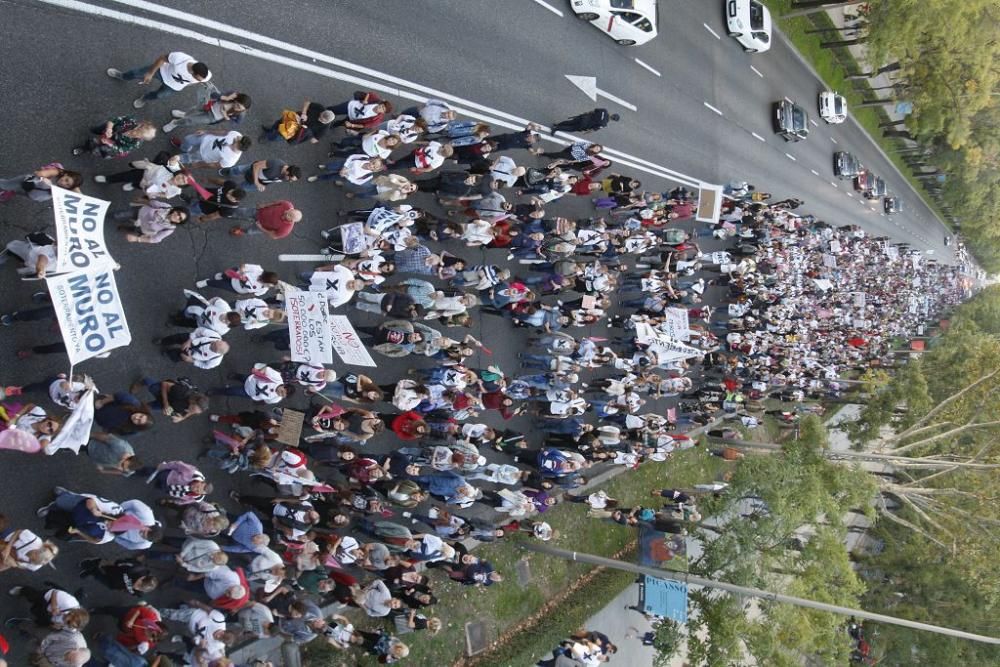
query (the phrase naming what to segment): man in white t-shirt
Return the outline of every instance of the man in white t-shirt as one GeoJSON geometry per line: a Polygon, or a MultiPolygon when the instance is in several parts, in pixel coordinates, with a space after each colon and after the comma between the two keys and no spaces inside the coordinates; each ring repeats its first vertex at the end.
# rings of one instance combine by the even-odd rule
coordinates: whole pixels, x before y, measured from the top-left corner
{"type": "Polygon", "coordinates": [[[205,604],[192,600],[186,605],[176,609],[161,609],[162,618],[187,624],[187,634],[190,639],[187,643],[191,649],[191,655],[211,661],[225,656],[227,646],[235,642],[234,634],[226,630],[226,615],[222,611],[213,609],[205,604]]]}
{"type": "Polygon", "coordinates": [[[186,136],[179,146],[182,152],[179,157],[181,162],[191,168],[230,168],[237,164],[243,152],[249,149],[252,144],[251,139],[235,131],[213,131],[205,130],[186,136]]]}
{"type": "Polygon", "coordinates": [[[178,51],[162,55],[151,65],[136,68],[123,72],[115,68],[109,68],[106,72],[110,77],[126,81],[140,79],[140,85],[149,85],[155,77],[159,79],[160,84],[158,88],[141,96],[132,102],[135,109],[143,108],[147,102],[166,97],[195,83],[206,83],[213,77],[206,64],[197,61],[190,55],[178,51]]]}

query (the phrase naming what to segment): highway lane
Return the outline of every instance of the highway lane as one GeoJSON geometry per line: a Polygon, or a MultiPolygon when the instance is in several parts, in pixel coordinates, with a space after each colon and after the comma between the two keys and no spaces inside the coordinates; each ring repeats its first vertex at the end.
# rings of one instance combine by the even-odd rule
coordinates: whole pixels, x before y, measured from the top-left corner
{"type": "MultiPolygon", "coordinates": [[[[566,4],[563,18],[528,0],[517,5],[486,2],[410,2],[399,11],[384,11],[392,2],[357,4],[331,3],[321,6],[301,0],[257,7],[252,13],[239,9],[235,0],[223,0],[212,5],[212,19],[355,62],[363,55],[366,66],[544,123],[589,103],[562,75],[567,74],[597,75],[599,86],[639,106],[638,113],[623,112],[627,123],[602,132],[599,139],[614,147],[713,183],[744,175],[779,196],[804,195],[813,214],[871,226],[873,233],[888,234],[943,254],[943,229],[861,129],[853,124],[815,127],[808,141],[788,146],[771,131],[771,104],[785,95],[803,104],[818,122],[814,101],[822,86],[782,40],[777,38],[770,52],[749,57],[725,33],[722,11],[713,2],[661,3],[660,38],[640,48],[620,47],[592,27],[573,18],[566,4]],[[859,155],[863,161],[888,181],[891,192],[902,193],[907,205],[899,225],[863,210],[831,186],[833,151],[846,147],[859,155]],[[705,103],[723,112],[723,119],[747,131],[739,145],[719,142],[719,119],[705,103]],[[660,78],[635,62],[636,57],[662,74],[660,78]],[[769,151],[760,151],[754,142],[765,143],[769,151]]],[[[182,0],[170,5],[175,10],[201,16],[208,14],[200,2],[182,0]]],[[[118,2],[104,0],[106,6],[132,11],[157,7],[133,0],[118,2]]],[[[144,13],[167,20],[162,13],[144,13]]]]}

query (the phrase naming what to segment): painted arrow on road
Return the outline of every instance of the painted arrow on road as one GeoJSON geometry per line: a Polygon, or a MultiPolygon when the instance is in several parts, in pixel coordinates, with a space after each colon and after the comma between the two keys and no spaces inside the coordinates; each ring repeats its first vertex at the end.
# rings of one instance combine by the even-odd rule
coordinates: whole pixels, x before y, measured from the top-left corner
{"type": "Polygon", "coordinates": [[[581,76],[575,75],[565,75],[567,79],[581,90],[593,101],[597,101],[598,96],[603,97],[628,109],[634,112],[638,110],[636,106],[597,87],[596,77],[581,76]]]}

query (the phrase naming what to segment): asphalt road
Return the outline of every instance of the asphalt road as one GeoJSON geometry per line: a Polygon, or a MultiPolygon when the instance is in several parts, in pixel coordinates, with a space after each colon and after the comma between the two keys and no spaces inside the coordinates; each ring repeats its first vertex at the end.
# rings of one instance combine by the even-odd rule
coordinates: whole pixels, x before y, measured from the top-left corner
{"type": "MultiPolygon", "coordinates": [[[[902,229],[860,205],[829,184],[833,136],[889,179],[891,191],[903,190],[902,179],[881,166],[873,145],[856,127],[816,128],[807,142],[789,147],[769,132],[769,104],[784,95],[806,101],[818,92],[818,84],[779,40],[770,54],[750,59],[729,38],[715,39],[702,24],[723,35],[722,15],[711,2],[671,2],[660,22],[661,38],[643,48],[625,49],[571,16],[566,5],[563,18],[528,0],[507,3],[428,1],[246,3],[224,0],[206,4],[181,0],[170,5],[172,11],[189,12],[306,48],[441,91],[511,116],[549,123],[594,105],[563,76],[567,74],[597,76],[598,85],[639,108],[595,137],[618,151],[710,183],[743,177],[780,197],[795,195],[807,200],[806,210],[837,224],[857,223],[921,247],[912,232],[928,237],[941,257],[940,233],[913,197],[902,229]],[[663,74],[660,78],[634,62],[635,56],[663,74]],[[703,105],[706,101],[724,113],[721,117],[703,105]]],[[[196,32],[185,37],[34,0],[0,1],[4,30],[0,76],[4,105],[2,176],[13,176],[57,160],[90,176],[124,169],[123,161],[99,162],[69,155],[89,127],[130,109],[137,89],[105,77],[106,67],[137,67],[170,50],[185,50],[210,64],[221,87],[248,90],[255,99],[247,133],[309,97],[333,105],[364,85],[343,80],[353,76],[401,90],[404,95],[427,94],[415,87],[343,64],[335,66],[212,24],[135,8],[142,3],[104,0],[93,5],[196,32]],[[281,63],[200,40],[204,36],[239,43],[295,60],[281,63]]],[[[190,225],[156,247],[126,243],[108,225],[111,251],[122,266],[118,279],[134,342],[108,359],[87,361],[78,370],[93,375],[102,391],[122,390],[140,375],[189,376],[203,389],[225,383],[227,372],[246,372],[255,361],[277,361],[278,353],[254,344],[242,330],[229,335],[234,348],[221,369],[201,372],[160,358],[150,339],[167,332],[166,315],[183,303],[181,290],[221,269],[246,261],[278,269],[290,280],[304,266],[276,264],[277,253],[312,253],[319,249],[319,231],[334,223],[333,211],[350,206],[329,184],[273,185],[253,201],[291,198],[306,216],[292,237],[278,242],[228,236],[226,222],[190,225]]],[[[41,528],[34,514],[56,484],[120,499],[154,497],[141,480],[100,476],[84,456],[32,456],[1,452],[0,509],[18,527],[41,528]]],[[[15,350],[60,339],[57,329],[41,322],[0,330],[1,383],[22,384],[68,370],[59,354],[16,361],[15,350]]],[[[141,457],[151,463],[176,458],[193,461],[209,428],[204,419],[163,425],[133,440],[141,457]]],[[[524,341],[495,319],[479,318],[474,331],[495,353],[475,360],[480,366],[498,362],[511,374],[524,341]]],[[[0,241],[5,242],[50,224],[50,207],[19,200],[0,206],[0,241]]],[[[308,174],[325,157],[323,147],[255,146],[248,158],[277,157],[302,165],[308,174]]],[[[77,586],[76,561],[95,550],[69,544],[46,576],[72,591],[77,586]]],[[[0,269],[4,282],[0,305],[5,312],[27,306],[38,283],[19,284],[10,264],[0,269]]],[[[170,108],[191,106],[194,95],[189,91],[172,100],[150,104],[139,116],[166,123],[170,108]]],[[[415,363],[378,358],[375,380],[389,383],[415,363]]],[[[87,183],[85,192],[113,200],[112,210],[123,208],[129,199],[119,189],[87,183]]],[[[591,212],[582,200],[558,204],[560,215],[583,217],[591,212]]],[[[33,580],[23,572],[0,575],[0,589],[33,580]]],[[[667,189],[675,183],[636,171],[649,189],[667,189]]],[[[220,500],[234,482],[213,471],[220,500]]],[[[105,592],[90,589],[88,604],[113,600],[105,592]]],[[[384,437],[372,449],[383,452],[397,444],[384,437]]],[[[101,555],[120,555],[116,547],[104,546],[101,555]]],[[[503,253],[491,250],[489,261],[502,262],[503,253]]],[[[160,137],[147,154],[167,146],[160,137]]],[[[471,262],[480,258],[477,250],[463,253],[471,262]]],[[[527,419],[514,425],[530,431],[527,419]]],[[[524,154],[514,159],[536,165],[524,154]]]]}

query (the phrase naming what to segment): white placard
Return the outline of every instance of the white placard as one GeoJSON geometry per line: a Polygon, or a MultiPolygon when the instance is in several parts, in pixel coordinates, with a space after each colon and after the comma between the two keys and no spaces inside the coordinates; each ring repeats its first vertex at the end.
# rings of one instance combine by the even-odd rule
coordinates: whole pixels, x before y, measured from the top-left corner
{"type": "Polygon", "coordinates": [[[289,327],[289,348],[292,361],[320,365],[333,363],[331,336],[327,301],[325,293],[305,291],[288,286],[284,291],[285,310],[289,327]]]}
{"type": "Polygon", "coordinates": [[[351,365],[376,367],[376,364],[350,322],[346,316],[340,315],[331,315],[329,318],[332,343],[334,349],[344,363],[351,365]]]}
{"type": "Polygon", "coordinates": [[[683,341],[687,342],[690,338],[689,314],[687,310],[682,308],[667,308],[664,312],[664,322],[660,325],[659,329],[672,339],[683,341]]]}
{"type": "Polygon", "coordinates": [[[341,239],[343,252],[348,255],[358,254],[365,250],[367,246],[367,240],[364,231],[364,225],[360,222],[344,224],[340,226],[341,239]]]}
{"type": "Polygon", "coordinates": [[[105,269],[97,269],[87,273],[83,272],[46,277],[47,284],[71,365],[75,365],[87,359],[104,354],[113,349],[129,345],[131,337],[112,269],[108,264],[105,269]]]}
{"type": "Polygon", "coordinates": [[[842,247],[839,241],[831,240],[829,246],[830,252],[834,254],[840,254],[842,247]]]}
{"type": "Polygon", "coordinates": [[[837,268],[837,259],[834,255],[828,254],[823,254],[823,265],[828,268],[837,268]]]}
{"type": "Polygon", "coordinates": [[[866,305],[866,293],[862,292],[855,292],[853,295],[853,302],[855,307],[864,308],[866,305]]]}
{"type": "Polygon", "coordinates": [[[94,397],[97,388],[90,387],[81,397],[77,405],[55,436],[44,449],[46,454],[51,455],[60,450],[65,449],[71,450],[74,454],[78,454],[81,447],[89,442],[95,414],[94,397]]]}
{"type": "Polygon", "coordinates": [[[828,291],[833,288],[833,283],[826,279],[814,279],[813,281],[817,288],[823,291],[828,291]]]}
{"type": "Polygon", "coordinates": [[[52,198],[56,232],[57,248],[57,260],[53,273],[62,273],[78,271],[87,271],[114,263],[105,244],[104,235],[104,219],[110,202],[52,186],[52,198]]]}

